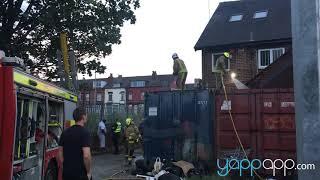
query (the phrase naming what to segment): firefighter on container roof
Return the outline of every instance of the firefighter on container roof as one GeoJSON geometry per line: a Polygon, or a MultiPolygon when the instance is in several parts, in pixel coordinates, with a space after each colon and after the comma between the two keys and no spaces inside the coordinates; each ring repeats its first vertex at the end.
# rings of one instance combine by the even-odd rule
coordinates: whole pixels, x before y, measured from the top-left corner
{"type": "Polygon", "coordinates": [[[125,136],[128,147],[128,161],[129,165],[131,165],[134,151],[135,147],[135,146],[139,141],[139,139],[141,136],[138,129],[131,118],[127,118],[126,121],[126,125],[125,136]]]}
{"type": "Polygon", "coordinates": [[[177,53],[175,53],[172,55],[173,61],[174,59],[173,71],[173,75],[179,76],[177,77],[176,83],[177,89],[179,89],[183,90],[185,85],[186,80],[188,72],[186,67],[184,61],[179,58],[177,53]]]}

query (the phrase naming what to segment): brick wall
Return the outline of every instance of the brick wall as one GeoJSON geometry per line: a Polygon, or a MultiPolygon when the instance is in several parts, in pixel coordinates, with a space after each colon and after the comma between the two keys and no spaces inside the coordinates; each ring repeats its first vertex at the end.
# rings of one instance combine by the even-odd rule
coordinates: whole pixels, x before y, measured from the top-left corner
{"type": "Polygon", "coordinates": [[[97,101],[97,104],[101,104],[104,103],[105,94],[104,89],[97,88],[96,91],[96,93],[94,89],[92,90],[82,91],[80,94],[81,98],[79,100],[79,104],[84,105],[91,105],[95,104],[95,97],[96,99],[95,95],[97,94],[101,94],[102,101],[97,101]],[[89,94],[89,102],[87,101],[86,100],[86,94],[89,94]]]}
{"type": "MultiPolygon", "coordinates": [[[[230,69],[225,76],[225,80],[224,82],[227,88],[228,89],[232,89],[236,88],[230,77],[231,72],[235,72],[238,76],[236,78],[244,84],[250,80],[255,77],[258,72],[258,60],[257,53],[258,49],[270,48],[285,47],[286,52],[291,48],[291,44],[281,44],[279,45],[271,45],[255,47],[246,47],[234,49],[231,50],[233,57],[230,61],[230,69]]],[[[212,50],[202,50],[202,77],[204,85],[209,88],[216,88],[216,80],[215,73],[212,72],[212,54],[216,53],[225,52],[222,50],[218,51],[212,50]]],[[[230,51],[229,49],[225,51],[230,51]]]]}

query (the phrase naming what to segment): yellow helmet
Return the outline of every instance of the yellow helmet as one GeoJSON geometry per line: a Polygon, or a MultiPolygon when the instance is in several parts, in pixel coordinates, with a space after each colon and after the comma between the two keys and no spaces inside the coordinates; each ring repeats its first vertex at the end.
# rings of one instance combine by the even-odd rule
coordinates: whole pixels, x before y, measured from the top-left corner
{"type": "Polygon", "coordinates": [[[230,57],[230,53],[228,52],[224,52],[224,56],[228,58],[230,57]]]}
{"type": "Polygon", "coordinates": [[[129,126],[132,122],[132,119],[131,118],[127,118],[126,120],[126,124],[129,126]]]}

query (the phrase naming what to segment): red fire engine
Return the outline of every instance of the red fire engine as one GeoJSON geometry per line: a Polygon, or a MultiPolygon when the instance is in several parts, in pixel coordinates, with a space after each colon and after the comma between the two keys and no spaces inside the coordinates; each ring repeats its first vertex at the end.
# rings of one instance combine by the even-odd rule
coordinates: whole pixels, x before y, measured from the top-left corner
{"type": "Polygon", "coordinates": [[[77,96],[73,93],[69,91],[35,77],[14,66],[21,64],[22,60],[18,58],[14,58],[0,57],[0,163],[0,180],[38,180],[43,179],[47,180],[51,179],[56,180],[61,179],[62,171],[61,165],[58,160],[58,144],[59,138],[63,130],[65,122],[72,119],[72,111],[76,108],[77,96]]]}

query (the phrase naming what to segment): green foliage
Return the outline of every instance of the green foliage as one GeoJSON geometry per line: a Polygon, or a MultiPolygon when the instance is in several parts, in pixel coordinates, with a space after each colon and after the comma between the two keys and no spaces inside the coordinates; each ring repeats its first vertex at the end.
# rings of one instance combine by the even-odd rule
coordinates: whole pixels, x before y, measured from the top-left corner
{"type": "Polygon", "coordinates": [[[134,10],[140,7],[139,0],[44,0],[40,1],[36,0],[2,0],[0,4],[0,49],[4,50],[9,56],[18,56],[27,60],[25,63],[30,66],[31,70],[35,73],[43,73],[50,79],[57,77],[57,69],[56,50],[59,49],[59,34],[62,32],[67,32],[69,40],[69,47],[74,50],[79,61],[78,64],[79,71],[91,75],[91,71],[94,70],[98,73],[103,73],[107,67],[101,65],[99,59],[111,53],[113,44],[121,44],[120,38],[121,36],[120,29],[127,21],[134,25],[136,20],[134,10]],[[83,60],[90,57],[90,60],[83,60]]]}

